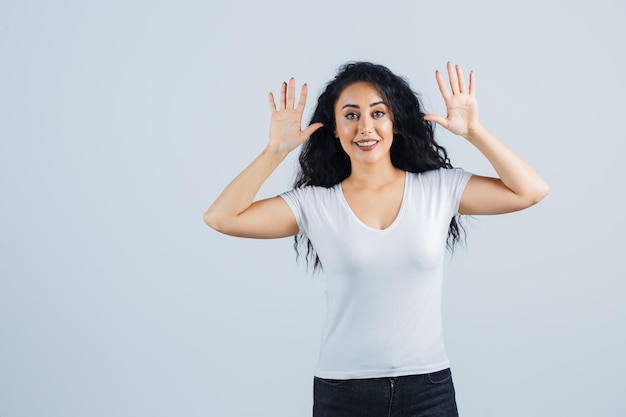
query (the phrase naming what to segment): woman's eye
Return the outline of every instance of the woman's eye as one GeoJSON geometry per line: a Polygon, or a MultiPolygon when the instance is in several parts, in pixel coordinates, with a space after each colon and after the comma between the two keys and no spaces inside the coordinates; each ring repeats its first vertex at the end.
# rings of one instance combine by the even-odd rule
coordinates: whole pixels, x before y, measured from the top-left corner
{"type": "Polygon", "coordinates": [[[347,113],[345,117],[349,120],[351,120],[358,119],[358,115],[355,113],[347,113]]]}
{"type": "Polygon", "coordinates": [[[382,111],[378,110],[378,111],[373,112],[373,117],[375,118],[379,118],[384,116],[386,114],[382,111]]]}

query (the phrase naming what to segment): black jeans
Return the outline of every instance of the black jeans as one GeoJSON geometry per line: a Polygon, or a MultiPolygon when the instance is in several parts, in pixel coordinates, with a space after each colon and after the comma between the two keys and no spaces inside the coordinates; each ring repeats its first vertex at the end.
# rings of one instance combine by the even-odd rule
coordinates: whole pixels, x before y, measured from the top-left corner
{"type": "Polygon", "coordinates": [[[381,378],[339,380],[318,378],[314,378],[314,394],[313,417],[458,417],[454,388],[450,369],[446,369],[428,374],[381,378]]]}

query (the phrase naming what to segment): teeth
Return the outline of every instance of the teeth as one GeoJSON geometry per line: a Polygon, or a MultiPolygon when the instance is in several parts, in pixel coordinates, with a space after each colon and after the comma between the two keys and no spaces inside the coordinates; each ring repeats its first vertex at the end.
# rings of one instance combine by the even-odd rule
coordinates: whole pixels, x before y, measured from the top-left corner
{"type": "Polygon", "coordinates": [[[364,147],[372,146],[372,145],[376,144],[376,141],[374,140],[370,141],[367,141],[357,142],[358,145],[364,147]]]}

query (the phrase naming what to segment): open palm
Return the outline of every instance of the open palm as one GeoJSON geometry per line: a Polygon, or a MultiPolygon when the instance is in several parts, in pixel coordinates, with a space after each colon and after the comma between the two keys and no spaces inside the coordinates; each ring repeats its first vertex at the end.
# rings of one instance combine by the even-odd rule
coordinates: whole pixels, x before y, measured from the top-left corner
{"type": "Polygon", "coordinates": [[[448,62],[447,67],[451,92],[447,90],[443,77],[438,70],[436,76],[437,83],[446,105],[447,113],[446,117],[434,114],[429,114],[424,117],[427,120],[435,122],[457,135],[466,136],[480,127],[478,112],[478,107],[475,95],[475,81],[474,74],[470,72],[469,86],[466,87],[465,80],[460,66],[448,62]]]}
{"type": "Polygon", "coordinates": [[[317,129],[323,125],[320,123],[314,123],[303,130],[301,129],[302,117],[306,103],[307,91],[307,87],[305,83],[301,88],[300,97],[297,106],[295,106],[295,81],[292,77],[287,85],[284,81],[281,88],[279,103],[279,109],[276,105],[273,93],[269,93],[268,97],[270,109],[272,113],[270,128],[270,146],[273,146],[282,151],[290,152],[305,141],[317,129]]]}

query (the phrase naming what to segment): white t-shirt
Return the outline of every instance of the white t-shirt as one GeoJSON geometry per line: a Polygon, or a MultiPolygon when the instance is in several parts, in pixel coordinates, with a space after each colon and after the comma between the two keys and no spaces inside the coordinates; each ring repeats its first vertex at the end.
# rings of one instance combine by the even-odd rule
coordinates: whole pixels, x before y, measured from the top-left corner
{"type": "Polygon", "coordinates": [[[429,373],[450,367],[445,349],[442,330],[441,307],[442,272],[447,235],[451,218],[457,213],[462,193],[472,173],[459,169],[440,169],[418,174],[407,172],[401,208],[394,222],[384,230],[373,229],[361,222],[349,206],[339,184],[329,188],[310,186],[296,188],[281,195],[294,212],[301,233],[309,238],[321,261],[325,275],[327,308],[320,349],[320,354],[315,375],[322,378],[338,379],[369,378],[429,373]]]}

